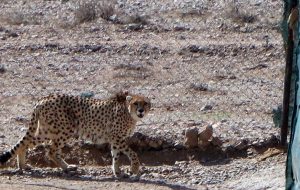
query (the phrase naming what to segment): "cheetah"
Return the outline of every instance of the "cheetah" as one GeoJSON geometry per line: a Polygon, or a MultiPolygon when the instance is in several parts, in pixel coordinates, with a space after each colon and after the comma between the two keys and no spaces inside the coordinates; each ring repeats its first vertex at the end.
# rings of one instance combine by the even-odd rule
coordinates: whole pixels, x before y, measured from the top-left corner
{"type": "Polygon", "coordinates": [[[111,147],[112,161],[112,168],[114,176],[121,177],[121,173],[119,159],[121,153],[125,154],[131,161],[130,174],[135,175],[139,175],[139,160],[137,154],[131,149],[127,143],[128,138],[132,135],[137,122],[147,115],[151,107],[149,99],[143,96],[130,94],[127,92],[121,92],[110,98],[105,100],[60,94],[53,94],[39,100],[34,109],[29,125],[28,130],[24,137],[10,150],[0,155],[0,162],[2,165],[11,158],[17,155],[17,162],[20,170],[32,168],[24,162],[27,149],[32,148],[40,144],[44,143],[48,145],[47,155],[56,165],[65,171],[76,170],[77,166],[68,164],[61,158],[61,150],[69,140],[76,137],[85,140],[98,144],[105,143],[109,143],[111,147]]]}

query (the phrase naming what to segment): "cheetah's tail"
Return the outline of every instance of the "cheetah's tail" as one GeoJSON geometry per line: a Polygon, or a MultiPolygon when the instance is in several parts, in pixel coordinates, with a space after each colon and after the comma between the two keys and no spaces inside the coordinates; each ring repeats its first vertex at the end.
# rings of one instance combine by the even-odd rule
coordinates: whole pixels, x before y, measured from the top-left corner
{"type": "Polygon", "coordinates": [[[3,164],[7,162],[12,156],[11,152],[9,151],[7,152],[6,152],[1,155],[0,156],[0,163],[3,164]]]}
{"type": "Polygon", "coordinates": [[[23,138],[11,149],[10,150],[5,152],[0,155],[0,165],[2,165],[6,163],[9,159],[13,157],[17,154],[19,153],[17,152],[25,147],[23,146],[28,146],[26,141],[27,141],[33,136],[32,133],[34,133],[37,129],[38,118],[36,113],[33,113],[32,118],[30,122],[28,131],[27,132],[23,138]]]}
{"type": "Polygon", "coordinates": [[[7,151],[0,155],[0,165],[3,165],[4,164],[11,158],[16,154],[17,154],[18,150],[23,146],[24,146],[26,138],[26,134],[21,141],[14,146],[11,150],[7,151]]]}

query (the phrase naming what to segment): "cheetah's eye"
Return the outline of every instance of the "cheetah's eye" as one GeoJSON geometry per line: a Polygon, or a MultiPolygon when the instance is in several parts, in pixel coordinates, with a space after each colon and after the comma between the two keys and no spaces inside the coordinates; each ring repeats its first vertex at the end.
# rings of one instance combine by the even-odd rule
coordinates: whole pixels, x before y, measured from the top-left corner
{"type": "Polygon", "coordinates": [[[136,106],[139,104],[136,102],[132,103],[136,106]]]}

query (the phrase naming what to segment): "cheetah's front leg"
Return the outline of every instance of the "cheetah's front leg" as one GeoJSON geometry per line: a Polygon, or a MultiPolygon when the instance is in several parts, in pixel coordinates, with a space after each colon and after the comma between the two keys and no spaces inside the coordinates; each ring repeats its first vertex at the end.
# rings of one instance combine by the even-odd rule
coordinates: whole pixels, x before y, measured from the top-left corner
{"type": "Polygon", "coordinates": [[[139,168],[140,164],[137,154],[130,148],[126,142],[127,141],[123,141],[121,147],[121,151],[130,159],[131,163],[131,167],[130,171],[132,174],[139,175],[139,168]]]}
{"type": "Polygon", "coordinates": [[[131,163],[130,173],[135,175],[138,176],[139,176],[139,169],[140,163],[137,155],[127,144],[125,140],[124,141],[120,141],[120,143],[112,145],[112,150],[113,164],[112,168],[113,168],[114,175],[118,177],[120,176],[119,160],[120,152],[122,152],[130,159],[131,163]]]}
{"type": "Polygon", "coordinates": [[[117,147],[113,145],[111,146],[112,162],[112,167],[113,173],[115,177],[122,177],[121,174],[119,159],[121,152],[116,148],[117,147]]]}
{"type": "Polygon", "coordinates": [[[137,155],[132,149],[127,146],[129,145],[127,145],[123,152],[124,152],[125,155],[127,155],[131,162],[131,172],[132,174],[139,175],[139,169],[140,163],[137,155]]]}

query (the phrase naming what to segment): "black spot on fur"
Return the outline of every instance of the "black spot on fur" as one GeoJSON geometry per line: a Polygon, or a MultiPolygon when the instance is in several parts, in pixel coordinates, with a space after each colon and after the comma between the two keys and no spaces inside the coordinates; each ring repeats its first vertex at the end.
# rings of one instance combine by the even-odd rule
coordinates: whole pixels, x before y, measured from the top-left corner
{"type": "Polygon", "coordinates": [[[3,164],[7,162],[12,156],[10,152],[6,152],[1,155],[0,156],[0,163],[3,164]]]}

